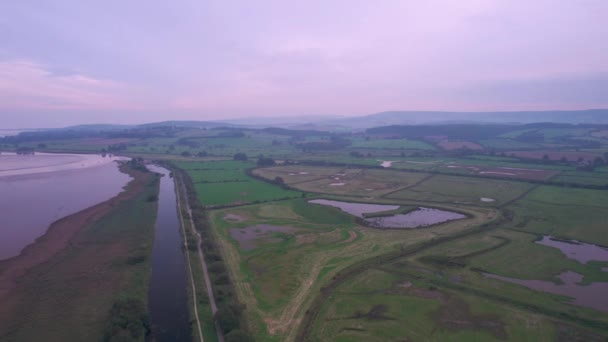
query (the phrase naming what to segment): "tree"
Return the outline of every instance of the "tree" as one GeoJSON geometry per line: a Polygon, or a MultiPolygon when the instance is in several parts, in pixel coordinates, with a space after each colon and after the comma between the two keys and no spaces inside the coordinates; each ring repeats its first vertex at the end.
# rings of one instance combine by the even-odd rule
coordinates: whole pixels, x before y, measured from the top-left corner
{"type": "Polygon", "coordinates": [[[244,333],[240,330],[239,329],[235,329],[226,334],[225,339],[226,342],[245,342],[252,341],[252,338],[248,335],[244,333]]]}
{"type": "Polygon", "coordinates": [[[238,313],[234,312],[229,306],[224,306],[219,308],[214,317],[218,320],[223,331],[226,334],[233,330],[238,329],[240,325],[238,318],[238,313]]]}
{"type": "Polygon", "coordinates": [[[276,165],[276,163],[274,159],[269,157],[265,157],[262,155],[260,156],[259,157],[257,163],[258,166],[269,166],[276,165]]]}
{"type": "Polygon", "coordinates": [[[275,184],[280,185],[284,185],[285,183],[283,178],[279,176],[277,176],[276,178],[275,176],[274,182],[275,184]]]}
{"type": "Polygon", "coordinates": [[[247,155],[244,153],[240,152],[235,154],[234,154],[233,158],[234,160],[243,161],[247,161],[248,159],[247,155]]]}
{"type": "Polygon", "coordinates": [[[208,153],[207,152],[203,150],[203,151],[198,152],[197,156],[200,157],[204,157],[208,156],[208,153]]]}
{"type": "Polygon", "coordinates": [[[604,165],[604,159],[600,157],[596,157],[594,160],[593,164],[596,166],[600,166],[604,165]]]}
{"type": "Polygon", "coordinates": [[[184,151],[180,154],[185,157],[190,157],[191,155],[192,154],[188,151],[184,151]]]}

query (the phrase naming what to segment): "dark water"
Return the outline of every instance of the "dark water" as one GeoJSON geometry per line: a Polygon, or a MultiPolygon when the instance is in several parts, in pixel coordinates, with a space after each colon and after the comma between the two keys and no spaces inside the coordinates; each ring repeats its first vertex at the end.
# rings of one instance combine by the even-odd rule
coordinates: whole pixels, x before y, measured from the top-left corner
{"type": "Polygon", "coordinates": [[[156,166],[148,166],[149,170],[166,175],[161,180],[154,243],[152,254],[152,268],[149,289],[149,301],[150,321],[152,329],[151,341],[191,341],[189,318],[185,262],[182,248],[183,244],[180,232],[180,226],[177,212],[176,201],[173,179],[169,177],[169,170],[156,166]]]}
{"type": "Polygon", "coordinates": [[[549,281],[535,280],[527,280],[505,277],[497,275],[485,273],[484,276],[495,279],[524,286],[531,289],[565,296],[573,298],[568,302],[577,305],[592,308],[604,312],[608,312],[608,283],[601,282],[593,283],[586,285],[577,285],[584,277],[576,272],[568,271],[558,275],[564,284],[559,285],[549,281]]]}
{"type": "Polygon", "coordinates": [[[32,243],[46,232],[50,224],[59,219],[109,199],[118,194],[131,178],[127,175],[120,172],[114,159],[93,155],[52,155],[18,156],[1,154],[0,159],[0,260],[18,255],[23,248],[32,243]]]}
{"type": "Polygon", "coordinates": [[[560,250],[567,258],[576,260],[583,264],[585,264],[590,261],[599,261],[608,262],[608,249],[606,248],[591,244],[584,243],[574,240],[566,241],[557,239],[551,236],[547,235],[543,236],[542,240],[536,241],[537,244],[556,248],[560,250]]]}
{"type": "Polygon", "coordinates": [[[383,228],[420,228],[467,217],[462,214],[438,209],[421,207],[411,212],[403,214],[398,214],[387,216],[371,218],[364,218],[364,214],[374,213],[399,209],[399,205],[386,205],[344,202],[332,200],[320,199],[308,201],[311,203],[336,207],[352,215],[362,218],[374,227],[383,228]]]}

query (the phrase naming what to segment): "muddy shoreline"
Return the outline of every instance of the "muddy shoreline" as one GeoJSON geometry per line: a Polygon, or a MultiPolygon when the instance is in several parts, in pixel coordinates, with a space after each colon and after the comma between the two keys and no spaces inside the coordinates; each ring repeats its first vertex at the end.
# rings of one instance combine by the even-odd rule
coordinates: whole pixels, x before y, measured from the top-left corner
{"type": "MultiPolygon", "coordinates": [[[[122,164],[120,171],[134,177],[119,194],[107,200],[60,219],[52,223],[44,234],[22,250],[19,255],[0,261],[0,302],[4,302],[16,287],[19,279],[31,269],[44,263],[71,244],[74,237],[86,226],[100,219],[119,203],[132,198],[143,190],[149,177],[144,173],[134,170],[122,164]]],[[[2,314],[4,310],[0,309],[0,321],[2,321],[2,314]]]]}

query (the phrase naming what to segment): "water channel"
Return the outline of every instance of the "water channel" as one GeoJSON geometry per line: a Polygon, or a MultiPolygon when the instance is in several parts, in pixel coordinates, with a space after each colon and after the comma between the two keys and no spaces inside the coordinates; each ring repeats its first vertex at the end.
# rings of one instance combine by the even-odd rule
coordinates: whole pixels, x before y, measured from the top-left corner
{"type": "Polygon", "coordinates": [[[150,321],[152,333],[151,340],[156,342],[173,341],[191,341],[191,331],[189,322],[187,280],[182,239],[180,232],[180,226],[176,204],[176,196],[174,184],[169,171],[161,167],[149,165],[147,169],[163,175],[160,181],[160,189],[158,201],[158,212],[156,221],[154,243],[152,253],[152,268],[149,286],[149,305],[150,321]]]}

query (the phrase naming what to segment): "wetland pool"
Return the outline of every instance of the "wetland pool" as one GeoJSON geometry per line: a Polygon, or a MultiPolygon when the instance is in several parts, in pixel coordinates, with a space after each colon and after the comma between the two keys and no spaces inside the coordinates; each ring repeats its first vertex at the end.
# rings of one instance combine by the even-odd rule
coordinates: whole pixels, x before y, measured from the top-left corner
{"type": "Polygon", "coordinates": [[[460,213],[433,208],[419,207],[411,212],[368,218],[363,215],[400,209],[400,205],[386,205],[376,204],[356,203],[339,201],[322,199],[310,200],[309,203],[324,205],[335,207],[341,210],[364,220],[371,226],[377,228],[399,228],[404,229],[421,228],[460,219],[466,218],[466,215],[460,213]]]}
{"type": "Polygon", "coordinates": [[[586,285],[579,285],[583,278],[582,275],[572,271],[562,272],[558,277],[564,284],[557,284],[551,281],[537,280],[529,280],[513,278],[487,273],[483,273],[484,277],[494,279],[519,285],[535,290],[554,294],[566,296],[571,298],[568,303],[591,308],[604,312],[608,312],[608,283],[602,282],[597,282],[586,285]]]}
{"type": "Polygon", "coordinates": [[[544,235],[541,240],[534,242],[538,244],[559,249],[567,258],[575,260],[583,264],[593,261],[608,262],[608,248],[581,242],[574,240],[569,240],[559,239],[549,235],[544,235]]]}

